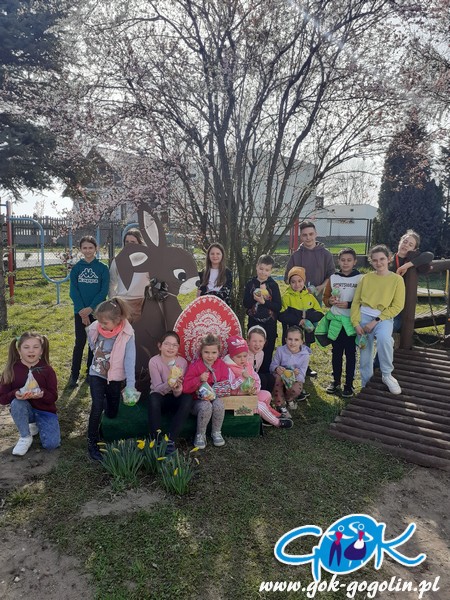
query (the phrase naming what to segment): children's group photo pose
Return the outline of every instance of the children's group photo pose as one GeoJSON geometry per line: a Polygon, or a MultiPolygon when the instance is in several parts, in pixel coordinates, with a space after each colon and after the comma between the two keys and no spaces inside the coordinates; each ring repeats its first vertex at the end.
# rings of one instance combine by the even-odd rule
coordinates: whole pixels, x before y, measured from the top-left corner
{"type": "MultiPolygon", "coordinates": [[[[145,234],[133,228],[124,235],[124,247],[108,269],[97,257],[97,241],[89,235],[81,238],[79,246],[82,257],[70,272],[70,294],[74,307],[75,338],[68,389],[78,386],[86,340],[88,344],[86,379],[90,390],[91,406],[87,429],[88,457],[101,462],[102,417],[116,420],[121,402],[128,406],[147,401],[148,437],[156,440],[162,431],[167,441],[167,455],[175,451],[187,422],[195,418],[194,446],[202,451],[210,441],[218,449],[226,445],[223,428],[228,398],[238,398],[245,408],[248,399],[255,398],[252,413],[260,417],[263,426],[289,430],[296,422],[295,411],[312,396],[306,381],[318,374],[309,367],[312,354],[331,345],[331,377],[326,392],[350,399],[355,394],[355,380],[360,376],[362,388],[368,384],[376,368],[380,368],[382,381],[391,394],[401,394],[401,388],[393,373],[393,333],[400,331],[405,298],[404,274],[413,267],[426,272],[434,256],[430,252],[419,253],[419,234],[409,229],[401,238],[395,255],[383,244],[372,247],[367,257],[371,268],[364,273],[357,269],[357,255],[352,247],[340,249],[335,264],[332,254],[318,241],[314,222],[306,221],[300,225],[300,248],[291,255],[285,270],[283,292],[273,273],[275,262],[271,255],[260,255],[254,267],[254,274],[242,291],[242,307],[246,314],[244,337],[238,324],[233,332],[224,320],[221,306],[229,305],[234,291],[232,274],[226,263],[225,248],[219,243],[212,243],[207,250],[204,269],[197,273],[197,302],[206,303],[203,334],[191,332],[190,305],[183,311],[164,312],[164,302],[172,295],[166,283],[172,274],[168,265],[166,278],[160,264],[157,279],[152,272],[151,253],[162,247],[161,262],[172,260],[187,267],[173,271],[180,282],[187,281],[192,257],[179,248],[171,254],[158,220],[141,220],[145,234]],[[147,302],[162,313],[165,332],[160,322],[150,336],[152,322],[147,302]],[[132,254],[142,246],[145,266],[133,267],[132,254]],[[194,354],[187,353],[180,338],[190,343],[194,354]]],[[[30,330],[11,341],[7,363],[3,371],[0,388],[0,404],[9,405],[19,438],[11,453],[23,457],[38,434],[43,449],[55,449],[61,444],[56,405],[58,394],[56,375],[49,362],[49,345],[46,336],[30,330]]]]}

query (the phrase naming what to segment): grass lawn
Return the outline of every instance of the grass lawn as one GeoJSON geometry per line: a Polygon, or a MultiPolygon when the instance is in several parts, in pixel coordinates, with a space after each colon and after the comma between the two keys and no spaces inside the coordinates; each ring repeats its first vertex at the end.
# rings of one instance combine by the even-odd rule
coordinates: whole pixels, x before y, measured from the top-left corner
{"type": "MultiPolygon", "coordinates": [[[[274,544],[282,534],[297,526],[312,524],[326,528],[335,520],[352,512],[364,512],[386,483],[401,478],[406,472],[408,465],[369,446],[337,441],[328,434],[328,426],[341,407],[342,401],[326,394],[324,388],[330,379],[331,365],[329,352],[314,349],[312,364],[319,372],[319,378],[306,383],[311,396],[309,403],[295,412],[295,428],[288,430],[265,428],[264,436],[256,439],[228,439],[225,448],[217,449],[210,445],[199,455],[200,463],[189,495],[181,498],[166,495],[163,502],[149,509],[116,516],[80,517],[80,508],[89,500],[109,500],[114,495],[102,466],[87,461],[86,432],[90,400],[86,384],[73,391],[65,389],[69,374],[73,341],[72,305],[68,297],[68,283],[62,287],[62,304],[55,306],[55,287],[41,280],[31,285],[17,285],[14,305],[9,308],[10,330],[0,333],[0,350],[3,365],[10,339],[33,327],[49,336],[52,362],[60,382],[59,413],[63,436],[60,460],[53,472],[7,494],[1,524],[15,524],[40,531],[61,550],[79,557],[85,570],[91,574],[97,598],[102,600],[151,599],[213,600],[222,598],[248,600],[273,597],[258,591],[260,582],[273,580],[312,581],[310,566],[290,567],[277,563],[273,556],[274,544]]],[[[371,565],[343,580],[384,578],[371,565]]],[[[345,592],[320,594],[321,600],[345,598],[345,592]]],[[[140,487],[150,493],[156,486],[151,479],[143,479],[140,487]]],[[[302,550],[306,553],[313,546],[310,539],[302,550]]],[[[306,594],[298,593],[287,597],[306,598],[306,594]]],[[[298,550],[301,544],[294,543],[291,548],[298,550]]]]}

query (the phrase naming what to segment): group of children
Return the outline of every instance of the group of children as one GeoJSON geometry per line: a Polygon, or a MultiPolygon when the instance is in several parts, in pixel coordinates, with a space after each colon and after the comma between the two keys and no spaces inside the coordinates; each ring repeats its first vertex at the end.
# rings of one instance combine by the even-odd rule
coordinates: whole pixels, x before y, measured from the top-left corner
{"type": "MultiPolygon", "coordinates": [[[[191,412],[197,417],[196,446],[201,449],[206,446],[206,430],[210,422],[213,445],[221,447],[225,444],[221,430],[225,412],[222,397],[230,395],[257,395],[257,410],[265,423],[276,427],[289,428],[293,425],[291,413],[308,395],[303,388],[308,369],[314,335],[321,344],[332,343],[333,380],[326,391],[352,397],[356,363],[356,342],[360,347],[360,366],[362,385],[366,385],[373,373],[373,343],[376,338],[382,380],[393,394],[401,394],[401,388],[393,375],[393,320],[404,308],[405,288],[402,276],[410,266],[428,265],[434,257],[429,253],[409,255],[418,245],[418,235],[409,230],[401,240],[394,264],[396,273],[389,269],[390,253],[385,245],[372,247],[369,256],[374,271],[363,276],[356,269],[356,254],[352,248],[342,249],[338,257],[339,270],[327,281],[323,299],[329,310],[325,316],[318,299],[306,287],[306,273],[302,267],[293,267],[288,274],[289,287],[282,297],[277,283],[271,276],[274,260],[266,254],[257,261],[256,276],[245,285],[244,302],[248,315],[248,340],[235,336],[227,340],[228,354],[222,358],[220,339],[211,333],[200,340],[198,358],[189,364],[178,355],[180,340],[175,332],[167,332],[159,344],[159,354],[150,359],[149,368],[151,382],[149,406],[150,434],[155,438],[160,427],[162,412],[171,411],[168,452],[172,452],[184,422],[191,412]],[[278,319],[283,325],[283,343],[274,353],[278,319]],[[341,388],[344,353],[346,358],[345,385],[341,388]]],[[[94,277],[100,280],[101,290],[92,288],[89,305],[76,310],[76,331],[81,329],[77,323],[77,315],[90,348],[89,379],[92,401],[88,427],[88,448],[91,459],[102,460],[98,447],[100,422],[103,411],[112,419],[117,415],[121,394],[138,395],[135,389],[135,347],[133,330],[129,322],[127,303],[118,298],[102,301],[93,312],[91,307],[104,285],[102,269],[94,268],[95,244],[85,240],[84,263],[78,269],[86,280],[94,277]]],[[[28,451],[34,435],[39,432],[43,448],[54,449],[60,444],[59,423],[56,415],[57,385],[55,372],[49,364],[48,338],[35,332],[27,332],[11,342],[7,363],[0,384],[0,404],[8,404],[20,436],[12,454],[22,456],[28,451]]],[[[224,280],[228,293],[229,283],[222,249],[215,243],[216,257],[207,264],[202,293],[220,293],[220,287],[212,279],[219,274],[224,280]]],[[[72,370],[73,379],[79,374],[72,370]]]]}

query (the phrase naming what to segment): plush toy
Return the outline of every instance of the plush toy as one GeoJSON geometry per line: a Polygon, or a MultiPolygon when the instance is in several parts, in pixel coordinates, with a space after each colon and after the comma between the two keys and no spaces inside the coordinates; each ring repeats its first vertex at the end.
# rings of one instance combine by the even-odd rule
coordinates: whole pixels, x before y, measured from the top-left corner
{"type": "Polygon", "coordinates": [[[216,395],[214,391],[210,385],[206,382],[203,382],[200,386],[197,392],[199,399],[208,401],[212,401],[216,399],[216,395]]]}
{"type": "Polygon", "coordinates": [[[127,406],[133,406],[138,402],[141,395],[141,393],[135,389],[134,388],[126,387],[122,392],[122,397],[123,403],[127,406]]]}
{"type": "Polygon", "coordinates": [[[26,399],[31,398],[35,395],[40,393],[41,390],[31,370],[29,370],[28,374],[27,379],[24,385],[19,391],[22,399],[26,399]]]}
{"type": "Polygon", "coordinates": [[[331,295],[337,299],[339,299],[341,292],[340,288],[338,287],[333,287],[331,291],[331,295]]]}
{"type": "Polygon", "coordinates": [[[308,292],[314,295],[317,295],[317,289],[314,285],[309,283],[307,286],[307,288],[308,292]]]}
{"type": "Polygon", "coordinates": [[[183,370],[175,364],[175,361],[171,361],[169,364],[170,369],[169,374],[168,381],[168,385],[172,388],[176,387],[177,383],[179,379],[183,374],[183,370]]]}
{"type": "Polygon", "coordinates": [[[296,380],[295,374],[293,369],[289,368],[285,368],[281,376],[282,381],[286,388],[290,389],[294,384],[296,380]]]}
{"type": "Polygon", "coordinates": [[[314,331],[315,327],[313,323],[309,320],[308,319],[304,319],[304,324],[303,326],[306,332],[310,332],[314,331]]]}
{"type": "Polygon", "coordinates": [[[266,298],[270,296],[269,292],[266,288],[265,284],[261,284],[261,287],[256,289],[255,288],[254,294],[258,296],[263,296],[261,297],[266,298]]]}
{"type": "Polygon", "coordinates": [[[243,393],[244,394],[250,394],[255,388],[255,381],[252,377],[248,376],[250,377],[245,378],[240,387],[240,389],[243,393]]]}
{"type": "Polygon", "coordinates": [[[368,339],[367,341],[367,336],[364,334],[360,336],[356,336],[356,344],[360,349],[364,349],[367,347],[368,339]]]}

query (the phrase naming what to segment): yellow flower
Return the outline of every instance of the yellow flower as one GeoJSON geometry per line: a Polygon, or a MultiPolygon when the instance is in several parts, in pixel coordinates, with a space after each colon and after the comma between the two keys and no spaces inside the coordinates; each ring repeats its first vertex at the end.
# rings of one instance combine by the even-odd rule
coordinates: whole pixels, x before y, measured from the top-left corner
{"type": "Polygon", "coordinates": [[[145,440],[137,440],[137,445],[138,449],[143,450],[145,446],[145,440]]]}
{"type": "Polygon", "coordinates": [[[158,429],[157,432],[158,434],[161,433],[161,429],[158,429]]]}
{"type": "Polygon", "coordinates": [[[174,470],[173,475],[176,476],[178,475],[178,471],[179,471],[178,467],[174,470]]]}
{"type": "Polygon", "coordinates": [[[194,459],[197,465],[201,463],[200,462],[196,457],[194,459]]]}
{"type": "Polygon", "coordinates": [[[155,440],[154,439],[152,440],[151,441],[149,445],[149,448],[152,449],[155,445],[155,440]]]}
{"type": "Polygon", "coordinates": [[[100,448],[99,451],[105,453],[107,453],[107,450],[103,448],[100,448]]]}
{"type": "Polygon", "coordinates": [[[112,452],[113,451],[117,453],[120,453],[119,449],[117,448],[112,448],[112,452]]]}
{"type": "Polygon", "coordinates": [[[104,442],[97,442],[98,447],[99,446],[101,445],[105,446],[108,445],[104,442]]]}
{"type": "Polygon", "coordinates": [[[199,448],[197,447],[195,447],[189,452],[193,453],[191,452],[195,452],[199,451],[199,448]]]}
{"type": "Polygon", "coordinates": [[[157,459],[158,461],[162,461],[166,459],[165,455],[164,457],[158,457],[157,459]]]}
{"type": "Polygon", "coordinates": [[[169,436],[168,438],[167,434],[164,435],[164,440],[167,442],[169,442],[169,436]]]}

